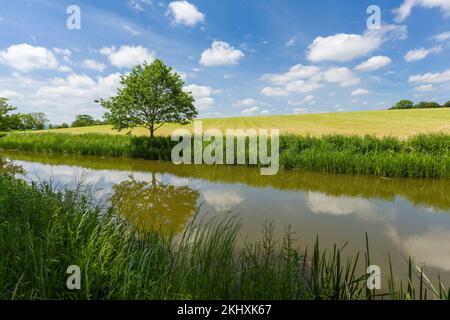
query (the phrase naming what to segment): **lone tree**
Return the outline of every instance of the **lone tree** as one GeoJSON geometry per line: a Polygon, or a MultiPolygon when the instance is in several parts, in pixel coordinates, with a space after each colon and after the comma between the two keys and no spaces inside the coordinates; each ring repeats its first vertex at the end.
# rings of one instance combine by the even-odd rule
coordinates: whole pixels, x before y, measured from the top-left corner
{"type": "Polygon", "coordinates": [[[117,95],[105,100],[101,99],[96,101],[109,111],[105,115],[105,119],[112,124],[114,129],[121,131],[122,129],[131,128],[142,126],[149,130],[151,139],[154,137],[154,132],[166,123],[173,123],[186,124],[198,115],[197,111],[194,105],[194,99],[191,93],[182,91],[184,83],[179,75],[173,72],[171,67],[166,66],[161,60],[157,59],[151,64],[146,63],[137,66],[127,75],[121,78],[121,88],[118,89],[117,95]]]}

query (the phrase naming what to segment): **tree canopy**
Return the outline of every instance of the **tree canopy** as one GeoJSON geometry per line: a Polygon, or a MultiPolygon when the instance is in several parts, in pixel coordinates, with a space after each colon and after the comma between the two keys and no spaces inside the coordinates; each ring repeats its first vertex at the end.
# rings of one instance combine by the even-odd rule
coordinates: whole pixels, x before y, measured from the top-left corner
{"type": "Polygon", "coordinates": [[[172,68],[167,66],[160,60],[156,59],[153,63],[149,64],[145,63],[137,66],[127,75],[121,77],[121,86],[118,90],[117,95],[105,100],[101,99],[97,100],[107,111],[104,116],[113,126],[115,130],[131,129],[140,126],[147,128],[150,133],[150,137],[153,138],[154,132],[166,123],[173,123],[186,124],[196,117],[198,113],[194,105],[194,99],[191,93],[183,91],[183,87],[184,83],[179,75],[174,72],[172,68]]]}

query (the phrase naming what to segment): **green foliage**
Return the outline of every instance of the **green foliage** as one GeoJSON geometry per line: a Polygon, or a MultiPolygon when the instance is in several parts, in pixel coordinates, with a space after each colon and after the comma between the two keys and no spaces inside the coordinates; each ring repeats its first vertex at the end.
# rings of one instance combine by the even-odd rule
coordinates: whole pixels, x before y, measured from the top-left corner
{"type": "Polygon", "coordinates": [[[10,129],[10,117],[9,113],[15,110],[16,108],[8,104],[8,99],[0,97],[0,131],[9,131],[10,129]]]}
{"type": "Polygon", "coordinates": [[[414,103],[412,101],[408,100],[400,100],[402,101],[397,102],[394,106],[390,108],[391,110],[398,109],[412,109],[414,107],[414,103]]]}
{"type": "Polygon", "coordinates": [[[84,114],[80,115],[77,115],[75,119],[72,123],[71,126],[75,128],[76,127],[84,127],[97,125],[102,124],[102,122],[98,120],[95,120],[92,116],[84,114]]]}
{"type": "Polygon", "coordinates": [[[413,107],[417,109],[435,108],[440,108],[442,107],[439,103],[435,102],[420,102],[413,107]]]}
{"type": "Polygon", "coordinates": [[[403,109],[420,109],[441,108],[445,108],[450,107],[450,101],[443,105],[438,104],[440,103],[434,102],[418,102],[420,103],[414,105],[413,101],[407,100],[402,100],[398,102],[392,107],[388,110],[403,109]]]}
{"type": "MultiPolygon", "coordinates": [[[[391,177],[430,178],[450,178],[450,135],[440,134],[427,134],[414,137],[407,140],[401,140],[391,137],[385,138],[331,135],[319,138],[306,136],[286,135],[280,137],[280,166],[286,169],[299,168],[314,171],[353,174],[362,174],[391,177]]],[[[7,135],[0,140],[0,148],[6,149],[52,153],[63,153],[85,155],[138,158],[157,160],[171,160],[171,150],[178,143],[171,141],[170,137],[156,137],[152,140],[145,137],[137,137],[129,135],[111,135],[89,134],[80,135],[60,134],[55,133],[25,134],[16,133],[7,135]]]]}
{"type": "Polygon", "coordinates": [[[179,75],[173,72],[172,68],[168,67],[160,60],[156,59],[153,63],[149,64],[145,63],[137,66],[126,76],[122,76],[121,83],[122,87],[118,89],[118,94],[107,100],[101,99],[97,101],[108,111],[104,117],[112,124],[114,129],[121,130],[142,126],[149,129],[152,139],[156,130],[166,123],[173,123],[186,124],[191,120],[197,116],[197,111],[194,106],[194,100],[191,94],[183,91],[183,87],[184,83],[179,75]]]}

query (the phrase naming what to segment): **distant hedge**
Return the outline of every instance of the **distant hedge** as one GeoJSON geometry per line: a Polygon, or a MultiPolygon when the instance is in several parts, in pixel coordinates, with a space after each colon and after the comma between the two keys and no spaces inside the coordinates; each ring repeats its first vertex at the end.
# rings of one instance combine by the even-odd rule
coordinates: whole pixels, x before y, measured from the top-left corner
{"type": "Polygon", "coordinates": [[[409,109],[419,109],[440,108],[450,108],[450,101],[449,101],[442,105],[436,102],[420,102],[416,104],[415,105],[413,101],[407,100],[401,100],[394,105],[388,110],[409,109]]]}

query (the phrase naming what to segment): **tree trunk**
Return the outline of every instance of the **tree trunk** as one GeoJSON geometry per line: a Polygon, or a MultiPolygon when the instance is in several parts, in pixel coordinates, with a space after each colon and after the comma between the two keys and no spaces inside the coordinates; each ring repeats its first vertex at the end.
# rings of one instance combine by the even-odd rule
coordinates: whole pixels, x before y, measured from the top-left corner
{"type": "Polygon", "coordinates": [[[152,125],[149,130],[150,130],[150,139],[153,145],[154,137],[154,129],[152,125]]]}

